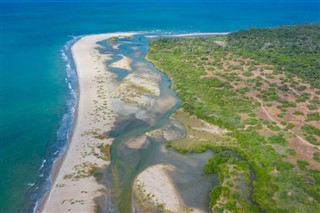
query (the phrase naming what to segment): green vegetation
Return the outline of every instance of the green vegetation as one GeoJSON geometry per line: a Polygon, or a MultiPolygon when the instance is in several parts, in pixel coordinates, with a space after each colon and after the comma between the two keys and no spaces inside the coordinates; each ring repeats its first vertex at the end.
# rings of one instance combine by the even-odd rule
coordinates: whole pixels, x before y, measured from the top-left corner
{"type": "Polygon", "coordinates": [[[182,153],[193,152],[202,152],[208,149],[213,150],[215,154],[206,165],[204,169],[205,173],[217,173],[219,180],[219,186],[215,187],[210,194],[210,208],[215,212],[222,212],[226,210],[234,212],[320,212],[320,175],[319,168],[311,167],[318,162],[319,155],[315,154],[306,161],[298,158],[297,152],[302,150],[289,148],[288,143],[293,139],[300,141],[299,137],[303,137],[311,143],[316,145],[319,137],[317,128],[307,124],[302,128],[292,119],[286,120],[290,115],[300,122],[310,121],[315,122],[319,121],[319,113],[310,111],[307,107],[301,113],[300,108],[307,102],[318,99],[318,83],[320,66],[314,62],[319,60],[319,25],[306,25],[302,26],[268,29],[253,29],[230,34],[223,37],[162,39],[150,42],[151,47],[147,58],[158,68],[168,75],[172,81],[174,90],[183,101],[182,107],[184,111],[202,120],[227,130],[229,133],[205,135],[197,131],[198,124],[181,120],[187,131],[187,137],[181,140],[170,142],[168,146],[182,153]],[[216,42],[225,42],[225,46],[216,42]],[[308,93],[302,92],[308,88],[308,93]],[[252,178],[249,171],[253,173],[252,178]]]}
{"type": "Polygon", "coordinates": [[[226,135],[222,129],[215,129],[215,134],[210,133],[212,130],[208,124],[206,124],[199,119],[190,115],[190,114],[185,112],[181,110],[179,110],[172,116],[177,120],[184,125],[185,130],[189,135],[181,140],[169,142],[167,145],[168,149],[170,147],[181,153],[189,153],[193,152],[197,153],[201,153],[208,149],[212,145],[218,145],[222,147],[225,146],[235,146],[236,140],[231,137],[226,135]]]}
{"type": "Polygon", "coordinates": [[[156,197],[155,199],[155,195],[151,193],[147,193],[145,188],[145,184],[143,182],[137,181],[134,186],[135,187],[134,194],[135,197],[140,204],[141,208],[142,206],[144,210],[149,212],[150,211],[155,210],[155,206],[156,207],[156,211],[160,209],[161,210],[167,212],[166,208],[165,210],[165,205],[164,203],[160,203],[156,197]]]}
{"type": "Polygon", "coordinates": [[[100,150],[100,152],[105,160],[110,160],[110,144],[101,145],[103,144],[99,145],[98,147],[100,150]]]}
{"type": "MultiPolygon", "coordinates": [[[[301,25],[284,27],[278,28],[258,29],[253,28],[248,30],[232,33],[228,35],[228,44],[236,51],[246,57],[253,58],[259,61],[275,65],[277,71],[282,71],[284,70],[295,74],[304,79],[309,81],[313,85],[320,88],[320,65],[319,61],[320,55],[320,24],[310,24],[308,25],[301,25]]],[[[302,85],[299,89],[300,91],[305,89],[302,85]]]]}
{"type": "Polygon", "coordinates": [[[320,113],[318,112],[314,113],[311,113],[307,115],[307,121],[320,121],[320,113]]]}
{"type": "Polygon", "coordinates": [[[313,126],[309,125],[304,125],[302,128],[303,131],[307,134],[315,135],[320,136],[320,129],[317,128],[313,126]]]}
{"type": "Polygon", "coordinates": [[[93,131],[89,131],[82,133],[82,136],[90,136],[96,139],[103,140],[108,139],[107,133],[102,131],[101,129],[96,129],[93,131]]]}
{"type": "Polygon", "coordinates": [[[279,144],[282,145],[286,145],[288,144],[287,140],[282,136],[284,135],[272,135],[269,139],[268,137],[268,141],[271,143],[279,144]]]}
{"type": "Polygon", "coordinates": [[[320,162],[320,152],[315,152],[313,155],[313,159],[319,162],[320,162]]]}
{"type": "Polygon", "coordinates": [[[304,125],[302,128],[302,130],[305,136],[306,140],[315,145],[320,145],[320,142],[315,138],[320,136],[320,129],[317,128],[313,126],[309,125],[304,125]]]}
{"type": "Polygon", "coordinates": [[[138,94],[153,94],[153,91],[149,90],[149,89],[142,86],[140,86],[136,84],[130,83],[128,87],[129,87],[129,89],[134,91],[138,94]]]}
{"type": "Polygon", "coordinates": [[[116,43],[118,41],[119,37],[120,36],[115,36],[117,37],[113,37],[107,40],[107,42],[112,43],[116,43]]]}
{"type": "Polygon", "coordinates": [[[103,175],[99,170],[96,163],[86,162],[83,163],[78,165],[77,164],[74,168],[74,172],[70,174],[66,174],[64,177],[64,179],[78,180],[82,178],[87,178],[85,177],[93,176],[99,181],[101,180],[103,175]]]}
{"type": "Polygon", "coordinates": [[[232,152],[224,150],[216,150],[216,155],[208,161],[204,168],[204,172],[207,174],[213,173],[217,173],[219,176],[220,185],[214,188],[210,194],[210,202],[209,206],[214,212],[218,212],[223,211],[224,208],[230,211],[236,211],[243,212],[248,211],[253,212],[257,212],[258,208],[250,201],[250,174],[248,164],[243,160],[238,157],[232,152]],[[225,199],[228,202],[224,202],[225,199]]]}

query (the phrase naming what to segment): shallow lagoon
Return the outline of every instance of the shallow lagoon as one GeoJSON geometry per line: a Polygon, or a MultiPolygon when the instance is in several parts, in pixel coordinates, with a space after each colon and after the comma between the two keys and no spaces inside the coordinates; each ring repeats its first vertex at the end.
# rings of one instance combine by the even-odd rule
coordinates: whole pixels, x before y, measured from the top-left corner
{"type": "MultiPolygon", "coordinates": [[[[156,82],[160,88],[160,96],[151,96],[152,104],[148,107],[139,106],[138,110],[126,111],[126,107],[122,105],[122,110],[118,112],[118,118],[113,130],[108,133],[109,137],[114,137],[115,140],[111,146],[111,164],[106,170],[103,182],[109,188],[107,199],[103,198],[96,199],[104,212],[114,212],[115,210],[119,212],[139,212],[143,211],[132,197],[132,185],[136,176],[145,169],[153,165],[160,164],[165,164],[172,165],[174,169],[168,173],[177,191],[186,207],[200,209],[205,212],[208,211],[209,193],[212,187],[217,183],[217,179],[215,175],[202,175],[203,171],[203,166],[212,155],[212,152],[208,151],[202,154],[183,155],[176,152],[165,147],[166,141],[162,134],[155,136],[146,133],[155,132],[156,130],[169,131],[172,139],[178,139],[184,136],[185,133],[183,127],[170,118],[171,114],[175,112],[179,107],[181,102],[173,90],[170,89],[170,81],[166,76],[154,68],[144,57],[148,50],[148,40],[142,35],[136,35],[130,38],[119,39],[115,41],[102,41],[98,43],[104,47],[100,48],[101,53],[108,54],[111,58],[106,65],[108,70],[115,74],[115,79],[120,83],[125,80],[124,72],[117,73],[117,69],[108,67],[108,63],[109,65],[125,56],[131,59],[131,67],[132,71],[127,70],[126,74],[130,73],[139,76],[147,76],[156,82]]],[[[133,103],[127,103],[129,106],[133,103]]]]}

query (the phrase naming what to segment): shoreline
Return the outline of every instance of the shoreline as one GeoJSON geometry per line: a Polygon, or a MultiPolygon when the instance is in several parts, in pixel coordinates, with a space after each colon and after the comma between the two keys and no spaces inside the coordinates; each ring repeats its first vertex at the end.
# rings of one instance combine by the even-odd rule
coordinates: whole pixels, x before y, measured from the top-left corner
{"type": "MultiPolygon", "coordinates": [[[[131,36],[139,33],[130,32],[126,33],[118,33],[98,34],[83,36],[70,47],[77,75],[78,85],[77,93],[78,97],[74,124],[70,140],[65,151],[59,159],[55,162],[51,173],[52,183],[51,188],[44,197],[38,208],[39,212],[74,211],[95,211],[95,199],[103,194],[108,190],[95,179],[93,174],[101,172],[110,163],[109,159],[105,159],[101,160],[103,154],[99,148],[102,145],[110,145],[113,140],[106,137],[97,138],[96,136],[104,136],[107,131],[111,130],[117,114],[110,110],[114,98],[112,94],[108,92],[118,89],[114,82],[114,75],[106,69],[105,61],[109,59],[107,55],[99,53],[97,49],[100,45],[96,43],[113,37],[124,36],[131,36]],[[107,101],[107,106],[104,110],[104,114],[112,114],[108,118],[109,123],[104,123],[100,121],[94,122],[98,118],[94,118],[91,113],[96,110],[94,105],[99,102],[100,95],[96,94],[102,87],[104,91],[104,97],[103,104],[107,101]],[[101,86],[97,79],[103,79],[103,83],[101,86]],[[90,152],[87,157],[82,155],[87,152],[90,152]],[[93,142],[95,147],[89,146],[93,142]],[[96,171],[91,171],[94,167],[96,171]]],[[[146,35],[147,38],[166,36],[175,37],[205,36],[223,35],[227,33],[195,33],[191,34],[159,35],[150,37],[146,35]]],[[[122,62],[118,61],[121,66],[127,67],[126,60],[122,62]]]]}
{"type": "Polygon", "coordinates": [[[221,36],[229,34],[231,32],[213,32],[211,33],[207,32],[205,33],[193,33],[171,34],[164,34],[150,35],[146,35],[146,37],[150,39],[157,38],[157,37],[160,38],[162,37],[167,38],[181,38],[194,37],[211,36],[221,36]]]}
{"type": "MultiPolygon", "coordinates": [[[[107,72],[104,64],[107,56],[99,54],[95,48],[99,46],[97,42],[116,36],[130,36],[134,33],[112,33],[108,34],[98,34],[85,36],[81,38],[71,46],[71,51],[75,66],[78,79],[78,98],[74,125],[70,140],[68,144],[65,152],[55,163],[51,172],[52,184],[52,188],[45,196],[42,202],[39,206],[39,212],[44,212],[89,211],[94,211],[95,205],[94,198],[100,196],[102,192],[105,188],[97,182],[91,173],[97,171],[91,171],[106,167],[111,162],[107,159],[102,159],[102,154],[97,146],[111,144],[112,140],[105,138],[102,140],[94,137],[96,133],[103,135],[106,131],[112,127],[116,114],[114,114],[105,122],[94,122],[95,118],[90,114],[95,108],[94,104],[99,99],[94,92],[97,92],[99,83],[95,81],[102,69],[105,79],[109,81],[103,85],[107,91],[114,89],[113,78],[111,73],[107,72]],[[103,127],[104,132],[89,132],[103,127]],[[91,102],[88,104],[88,97],[91,102]],[[85,142],[78,141],[83,139],[85,142]]],[[[104,109],[104,111],[110,113],[110,109],[104,109]]]]}

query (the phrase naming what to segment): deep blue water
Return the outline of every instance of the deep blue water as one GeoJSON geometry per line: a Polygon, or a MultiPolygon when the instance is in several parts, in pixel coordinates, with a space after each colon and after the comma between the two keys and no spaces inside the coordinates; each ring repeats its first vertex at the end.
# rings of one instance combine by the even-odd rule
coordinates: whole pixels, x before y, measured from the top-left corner
{"type": "Polygon", "coordinates": [[[63,53],[64,46],[75,36],[88,34],[125,31],[155,31],[160,33],[207,32],[226,32],[253,27],[268,27],[301,23],[320,22],[320,1],[208,1],[204,2],[194,1],[146,1],[142,2],[130,1],[109,1],[105,3],[66,3],[42,2],[38,1],[33,3],[5,3],[1,1],[1,147],[0,212],[32,212],[32,208],[37,196],[41,196],[48,186],[45,181],[50,171],[53,155],[57,156],[62,151],[72,124],[72,107],[75,103],[74,96],[68,85],[76,90],[76,84],[72,69],[72,61],[66,61],[67,57],[62,58],[63,54],[70,57],[68,50],[69,43],[63,53]]]}

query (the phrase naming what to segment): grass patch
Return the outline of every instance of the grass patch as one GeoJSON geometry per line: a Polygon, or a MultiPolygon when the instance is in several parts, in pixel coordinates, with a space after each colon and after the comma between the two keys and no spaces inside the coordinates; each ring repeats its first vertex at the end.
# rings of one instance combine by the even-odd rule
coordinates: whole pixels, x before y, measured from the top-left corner
{"type": "Polygon", "coordinates": [[[116,43],[118,41],[119,37],[120,36],[115,36],[117,37],[113,37],[107,40],[107,42],[112,43],[116,43]]]}
{"type": "Polygon", "coordinates": [[[108,144],[106,144],[104,145],[102,144],[98,146],[98,147],[100,151],[100,152],[105,160],[110,160],[110,146],[112,145],[108,144]]]}

